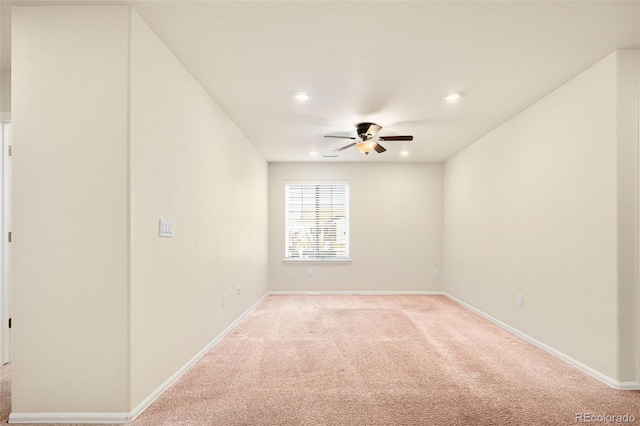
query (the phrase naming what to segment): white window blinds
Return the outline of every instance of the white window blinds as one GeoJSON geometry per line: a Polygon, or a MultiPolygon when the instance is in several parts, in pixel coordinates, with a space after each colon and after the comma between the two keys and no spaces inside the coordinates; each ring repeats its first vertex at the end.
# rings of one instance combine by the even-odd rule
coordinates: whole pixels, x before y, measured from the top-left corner
{"type": "Polygon", "coordinates": [[[321,261],[332,261],[349,260],[349,182],[287,182],[285,186],[286,196],[286,260],[321,261]]]}

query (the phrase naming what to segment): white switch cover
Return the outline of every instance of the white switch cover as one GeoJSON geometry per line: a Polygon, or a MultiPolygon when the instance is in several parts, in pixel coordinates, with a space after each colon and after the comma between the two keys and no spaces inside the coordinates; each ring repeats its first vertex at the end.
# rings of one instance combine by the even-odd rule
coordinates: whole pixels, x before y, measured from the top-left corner
{"type": "Polygon", "coordinates": [[[519,307],[523,307],[523,294],[518,294],[517,299],[517,304],[519,307]]]}
{"type": "Polygon", "coordinates": [[[222,297],[222,306],[225,307],[227,306],[227,295],[225,292],[222,297]]]}
{"type": "Polygon", "coordinates": [[[174,222],[173,220],[165,219],[160,219],[160,237],[173,237],[174,229],[174,222]]]}
{"type": "Polygon", "coordinates": [[[437,268],[436,267],[433,271],[433,276],[435,277],[439,277],[439,269],[437,268]]]}
{"type": "Polygon", "coordinates": [[[313,269],[307,269],[307,277],[313,277],[313,269]]]}

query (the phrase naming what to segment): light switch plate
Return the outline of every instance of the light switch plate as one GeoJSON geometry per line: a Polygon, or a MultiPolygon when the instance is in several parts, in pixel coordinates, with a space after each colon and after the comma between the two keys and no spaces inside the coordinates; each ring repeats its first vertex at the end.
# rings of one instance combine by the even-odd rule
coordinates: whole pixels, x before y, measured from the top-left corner
{"type": "Polygon", "coordinates": [[[174,233],[174,222],[173,220],[165,219],[160,219],[160,237],[173,237],[174,233]]]}

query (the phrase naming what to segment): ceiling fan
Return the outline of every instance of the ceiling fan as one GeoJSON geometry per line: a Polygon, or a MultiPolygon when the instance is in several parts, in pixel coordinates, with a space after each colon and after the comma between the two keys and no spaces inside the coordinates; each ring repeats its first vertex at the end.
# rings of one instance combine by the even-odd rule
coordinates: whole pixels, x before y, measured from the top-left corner
{"type": "Polygon", "coordinates": [[[337,149],[335,151],[341,151],[354,146],[361,152],[367,155],[374,150],[379,153],[385,152],[386,150],[383,146],[379,144],[379,141],[412,141],[414,136],[376,136],[382,127],[374,123],[365,122],[357,124],[356,128],[357,132],[357,137],[325,135],[325,137],[333,138],[350,139],[356,141],[352,143],[337,149]]]}

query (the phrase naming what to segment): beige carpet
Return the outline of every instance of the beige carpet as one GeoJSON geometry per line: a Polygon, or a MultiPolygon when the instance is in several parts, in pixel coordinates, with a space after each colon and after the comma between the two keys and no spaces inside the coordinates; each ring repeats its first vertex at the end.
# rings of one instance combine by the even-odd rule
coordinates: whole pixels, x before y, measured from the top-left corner
{"type": "MultiPolygon", "coordinates": [[[[587,375],[441,296],[270,296],[180,380],[141,415],[133,425],[538,425],[576,425],[576,413],[619,415],[630,414],[637,418],[635,424],[640,424],[640,392],[616,391],[587,375]]],[[[1,419],[6,422],[7,407],[0,406],[1,419]]]]}
{"type": "Polygon", "coordinates": [[[11,406],[11,397],[10,374],[11,369],[9,364],[0,367],[0,419],[3,423],[7,422],[10,412],[11,406]]]}

